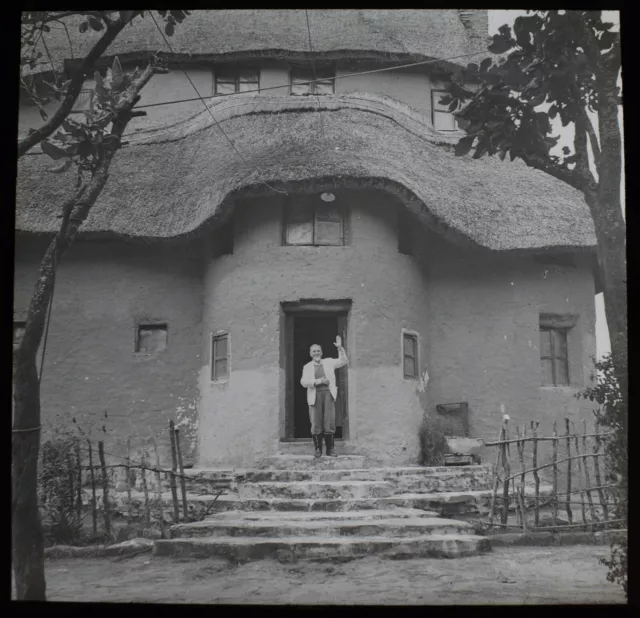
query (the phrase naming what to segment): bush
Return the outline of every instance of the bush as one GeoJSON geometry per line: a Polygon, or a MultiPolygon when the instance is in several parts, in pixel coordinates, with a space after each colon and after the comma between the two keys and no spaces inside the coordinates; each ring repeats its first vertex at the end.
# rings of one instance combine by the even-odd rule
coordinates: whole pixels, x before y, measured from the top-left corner
{"type": "Polygon", "coordinates": [[[439,415],[431,416],[424,415],[419,431],[420,450],[419,463],[425,466],[438,466],[444,464],[444,455],[449,452],[448,444],[446,439],[447,425],[443,419],[439,415]]]}
{"type": "MultiPolygon", "coordinates": [[[[617,488],[609,492],[614,501],[613,518],[623,520],[617,527],[628,529],[628,413],[627,404],[621,395],[611,356],[611,354],[594,363],[598,373],[595,386],[587,388],[576,396],[598,403],[600,407],[594,411],[597,427],[602,430],[613,431],[613,435],[605,441],[605,460],[608,482],[617,482],[617,488]]],[[[628,567],[628,541],[620,535],[613,535],[611,549],[611,558],[601,560],[609,569],[607,576],[608,581],[622,585],[626,596],[628,593],[627,571],[628,567]]]]}

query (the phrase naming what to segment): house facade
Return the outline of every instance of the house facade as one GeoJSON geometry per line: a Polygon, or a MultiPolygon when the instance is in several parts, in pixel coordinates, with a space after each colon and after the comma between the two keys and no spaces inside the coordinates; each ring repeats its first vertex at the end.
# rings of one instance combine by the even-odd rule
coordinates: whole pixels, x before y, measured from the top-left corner
{"type": "MultiPolygon", "coordinates": [[[[311,344],[320,343],[326,355],[336,356],[333,340],[342,335],[350,365],[338,371],[338,452],[365,454],[373,463],[412,464],[418,460],[418,429],[424,415],[449,414],[458,434],[487,438],[497,434],[504,409],[515,423],[579,417],[589,411],[573,396],[589,382],[595,346],[595,235],[587,207],[578,192],[523,164],[454,156],[453,147],[462,134],[440,100],[448,69],[486,56],[487,11],[309,11],[311,53],[304,11],[193,11],[170,40],[169,74],[154,76],[138,103],[148,116],[131,120],[127,143],[114,159],[109,181],[57,274],[42,386],[44,424],[72,415],[106,428],[116,446],[130,438],[135,451],[156,438],[166,459],[168,419],[177,421],[188,441],[187,462],[200,466],[249,466],[270,455],[312,449],[305,392],[298,382],[311,344]],[[198,99],[185,71],[206,103],[198,99]]],[[[61,201],[73,188],[72,174],[47,174],[52,161],[35,151],[20,161],[17,190],[14,325],[18,338],[44,250],[56,228],[61,201]]],[[[111,50],[125,67],[162,47],[162,38],[147,18],[127,28],[111,50]]],[[[21,107],[21,132],[40,123],[27,105],[21,107]]],[[[50,41],[56,61],[69,64],[63,42],[50,41]]],[[[91,41],[76,35],[80,49],[91,41]]]]}

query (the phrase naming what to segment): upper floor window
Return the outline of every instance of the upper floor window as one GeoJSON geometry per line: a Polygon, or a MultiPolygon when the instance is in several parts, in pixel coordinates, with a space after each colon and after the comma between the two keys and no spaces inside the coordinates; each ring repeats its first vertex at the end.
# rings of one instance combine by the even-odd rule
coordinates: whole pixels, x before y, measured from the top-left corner
{"type": "Polygon", "coordinates": [[[439,102],[444,96],[448,94],[446,90],[431,90],[432,122],[435,129],[441,131],[453,131],[459,129],[457,121],[453,113],[448,111],[448,105],[442,104],[439,102]]]}
{"type": "Polygon", "coordinates": [[[567,329],[540,325],[540,352],[542,376],[542,384],[550,386],[569,386],[568,354],[567,337],[567,329]]]}
{"type": "Polygon", "coordinates": [[[94,89],[81,89],[72,109],[71,113],[81,113],[85,111],[90,109],[93,96],[94,96],[94,89]]]}
{"type": "Polygon", "coordinates": [[[259,89],[259,71],[254,69],[217,69],[215,72],[215,95],[220,95],[257,90],[259,89]]]}
{"type": "Polygon", "coordinates": [[[319,66],[315,65],[315,72],[313,67],[292,67],[290,73],[291,95],[329,95],[334,94],[334,86],[335,70],[333,66],[324,65],[319,66]],[[312,81],[315,83],[306,83],[312,81]]]}
{"type": "Polygon", "coordinates": [[[285,205],[283,232],[283,244],[288,245],[345,245],[344,209],[334,201],[328,202],[322,201],[319,195],[297,195],[294,200],[285,205]]]}
{"type": "Polygon", "coordinates": [[[165,350],[167,346],[167,323],[160,323],[158,324],[140,324],[137,328],[135,351],[141,353],[148,353],[159,352],[165,350]]]}
{"type": "Polygon", "coordinates": [[[229,347],[228,345],[229,333],[220,333],[222,334],[212,335],[211,360],[211,381],[224,380],[229,377],[229,347]]]}

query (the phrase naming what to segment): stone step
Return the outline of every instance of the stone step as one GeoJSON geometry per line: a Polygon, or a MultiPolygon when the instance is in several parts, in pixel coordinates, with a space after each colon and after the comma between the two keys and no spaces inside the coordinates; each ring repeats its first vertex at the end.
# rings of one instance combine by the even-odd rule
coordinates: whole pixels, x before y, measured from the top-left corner
{"type": "Polygon", "coordinates": [[[340,455],[337,457],[324,457],[317,458],[312,455],[283,454],[264,458],[257,467],[261,469],[300,470],[344,469],[365,468],[365,457],[361,455],[340,455]]]}
{"type": "Polygon", "coordinates": [[[160,556],[177,556],[193,558],[204,558],[218,556],[240,561],[274,558],[284,561],[295,561],[299,559],[326,560],[352,559],[372,554],[385,558],[405,558],[430,557],[451,558],[475,555],[481,552],[490,551],[490,541],[485,537],[468,534],[430,534],[411,537],[307,537],[301,536],[274,538],[217,537],[162,539],[154,541],[154,554],[160,556]]]}
{"type": "MultiPolygon", "coordinates": [[[[290,442],[280,442],[278,449],[281,455],[303,455],[305,456],[314,454],[314,447],[312,439],[307,439],[309,440],[290,442]]],[[[341,439],[334,440],[334,445],[336,452],[340,455],[356,455],[355,448],[349,441],[345,441],[341,439]]],[[[323,440],[323,456],[326,456],[326,446],[323,440]]]]}
{"type": "Polygon", "coordinates": [[[411,508],[396,508],[390,509],[334,512],[324,511],[261,511],[257,512],[245,511],[221,511],[207,517],[207,521],[256,522],[282,522],[337,521],[354,521],[384,519],[392,518],[399,519],[432,518],[437,516],[437,512],[411,508]]]}
{"type": "Polygon", "coordinates": [[[237,492],[240,499],[265,499],[274,498],[295,500],[296,499],[360,499],[386,497],[392,495],[394,488],[392,484],[384,481],[354,480],[322,481],[264,482],[240,483],[237,488],[237,492]]]}
{"type": "Polygon", "coordinates": [[[298,519],[282,519],[278,521],[229,521],[212,519],[194,523],[178,524],[171,527],[170,534],[171,538],[228,537],[268,537],[275,538],[301,536],[343,537],[348,536],[373,536],[396,537],[471,533],[472,525],[465,522],[431,517],[399,518],[393,517],[393,512],[388,512],[387,518],[369,519],[344,519],[302,521],[298,519]]]}

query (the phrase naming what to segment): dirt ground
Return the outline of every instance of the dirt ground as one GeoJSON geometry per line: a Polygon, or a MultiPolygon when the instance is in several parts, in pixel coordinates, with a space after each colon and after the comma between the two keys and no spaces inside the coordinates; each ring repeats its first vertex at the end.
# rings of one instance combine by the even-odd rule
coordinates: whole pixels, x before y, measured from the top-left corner
{"type": "Polygon", "coordinates": [[[287,564],[267,560],[234,565],[220,559],[186,560],[153,557],[149,554],[113,559],[106,558],[47,560],[47,596],[50,601],[261,604],[419,604],[501,604],[626,603],[620,587],[606,581],[606,569],[597,559],[608,555],[609,548],[601,546],[571,546],[566,547],[531,547],[497,548],[487,555],[457,559],[418,559],[395,561],[369,557],[342,564],[302,562],[287,564]]]}

